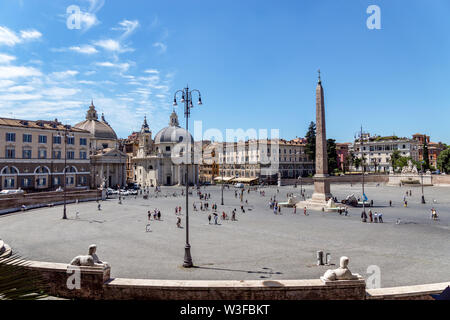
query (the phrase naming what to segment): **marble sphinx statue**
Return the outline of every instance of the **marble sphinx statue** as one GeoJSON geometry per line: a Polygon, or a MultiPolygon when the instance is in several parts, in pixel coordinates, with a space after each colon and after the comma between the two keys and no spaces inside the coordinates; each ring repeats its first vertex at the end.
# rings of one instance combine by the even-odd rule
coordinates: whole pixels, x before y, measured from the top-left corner
{"type": "Polygon", "coordinates": [[[340,258],[340,267],[336,269],[332,270],[327,270],[324,275],[321,279],[330,281],[345,280],[358,280],[358,276],[351,273],[351,272],[348,268],[349,258],[344,256],[340,258]]]}
{"type": "Polygon", "coordinates": [[[109,265],[107,262],[103,262],[99,260],[98,256],[96,255],[96,251],[97,245],[93,244],[89,246],[89,250],[88,255],[80,255],[75,257],[70,263],[70,265],[81,266],[90,266],[92,267],[97,266],[109,267],[109,265]]]}

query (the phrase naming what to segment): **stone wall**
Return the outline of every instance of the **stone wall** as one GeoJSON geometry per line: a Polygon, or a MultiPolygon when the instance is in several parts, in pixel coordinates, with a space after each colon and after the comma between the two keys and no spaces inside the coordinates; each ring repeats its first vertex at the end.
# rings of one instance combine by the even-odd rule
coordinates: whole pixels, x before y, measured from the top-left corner
{"type": "Polygon", "coordinates": [[[444,282],[442,283],[428,284],[408,286],[386,288],[372,289],[367,289],[367,295],[366,299],[375,300],[433,300],[433,298],[429,295],[434,294],[439,294],[448,286],[450,286],[450,282],[444,282]]]}
{"type": "Polygon", "coordinates": [[[432,175],[432,181],[433,185],[438,186],[450,186],[450,175],[432,175]]]}
{"type": "Polygon", "coordinates": [[[110,278],[111,268],[93,267],[79,267],[80,281],[80,289],[74,288],[69,290],[68,283],[73,275],[72,266],[65,264],[48,262],[28,261],[23,267],[36,272],[49,286],[49,294],[58,297],[72,299],[111,300],[364,300],[429,300],[433,298],[429,294],[439,294],[448,286],[450,282],[400,287],[373,289],[366,289],[365,280],[325,282],[319,279],[305,280],[231,280],[227,281],[195,280],[163,280],[141,279],[110,278]]]}
{"type": "MultiPolygon", "coordinates": [[[[22,210],[22,205],[26,205],[26,210],[51,205],[59,205],[64,203],[64,192],[55,192],[25,193],[20,194],[0,195],[0,214],[10,213],[22,210]]],[[[100,190],[81,190],[79,191],[68,191],[66,194],[66,203],[72,203],[77,201],[90,201],[98,199],[101,199],[102,195],[100,190]]]]}
{"type": "MultiPolygon", "coordinates": [[[[362,183],[362,175],[347,175],[343,176],[331,176],[328,178],[331,183],[362,183]]],[[[365,175],[365,183],[387,183],[389,179],[389,175],[365,175]]],[[[294,185],[297,183],[298,187],[300,184],[300,180],[296,179],[282,179],[282,185],[294,185]]],[[[314,182],[313,178],[302,178],[301,180],[303,184],[313,184],[314,182]]]]}

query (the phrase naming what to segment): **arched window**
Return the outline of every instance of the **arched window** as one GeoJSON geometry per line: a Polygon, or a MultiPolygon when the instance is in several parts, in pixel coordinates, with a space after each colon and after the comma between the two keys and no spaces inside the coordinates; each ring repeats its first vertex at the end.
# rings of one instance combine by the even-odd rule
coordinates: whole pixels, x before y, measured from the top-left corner
{"type": "Polygon", "coordinates": [[[17,168],[15,167],[4,167],[1,172],[1,174],[10,174],[14,175],[19,173],[17,168]]]}
{"type": "Polygon", "coordinates": [[[66,167],[64,170],[64,172],[69,173],[76,173],[77,171],[77,169],[73,166],[69,167],[66,167]]]}
{"type": "Polygon", "coordinates": [[[48,168],[44,166],[43,167],[41,166],[39,167],[37,167],[35,171],[36,174],[49,174],[50,172],[48,168]]]}

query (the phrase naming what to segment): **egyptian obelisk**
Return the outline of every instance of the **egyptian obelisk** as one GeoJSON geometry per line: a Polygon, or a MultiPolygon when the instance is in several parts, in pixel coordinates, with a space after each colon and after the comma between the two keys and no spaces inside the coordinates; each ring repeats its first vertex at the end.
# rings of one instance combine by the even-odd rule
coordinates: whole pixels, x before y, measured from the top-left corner
{"type": "Polygon", "coordinates": [[[319,73],[318,83],[316,89],[316,146],[315,165],[314,188],[314,192],[311,199],[314,201],[326,202],[332,196],[330,192],[330,184],[328,179],[328,161],[327,148],[326,129],[325,116],[324,93],[321,81],[320,72],[319,73]]]}
{"type": "Polygon", "coordinates": [[[320,70],[319,73],[318,83],[316,89],[316,149],[315,162],[316,172],[314,176],[314,191],[312,198],[298,203],[297,207],[301,208],[305,207],[309,209],[326,211],[327,207],[327,201],[333,196],[330,192],[330,183],[328,177],[328,164],[326,130],[325,116],[324,93],[321,81],[320,70]]]}

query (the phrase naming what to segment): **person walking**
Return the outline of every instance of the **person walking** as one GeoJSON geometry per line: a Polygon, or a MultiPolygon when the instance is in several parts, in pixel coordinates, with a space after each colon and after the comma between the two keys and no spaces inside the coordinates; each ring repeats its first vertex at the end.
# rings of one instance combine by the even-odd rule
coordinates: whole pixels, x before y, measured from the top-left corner
{"type": "Polygon", "coordinates": [[[236,221],[236,216],[235,218],[236,213],[235,208],[232,212],[232,219],[230,220],[235,221],[236,221]]]}
{"type": "Polygon", "coordinates": [[[161,212],[162,211],[158,210],[157,217],[160,222],[161,219],[161,212]]]}
{"type": "Polygon", "coordinates": [[[383,215],[381,211],[378,215],[378,219],[379,223],[383,223],[383,215]]]}
{"type": "Polygon", "coordinates": [[[209,214],[208,217],[208,223],[211,224],[211,214],[209,214]]]}
{"type": "Polygon", "coordinates": [[[293,213],[296,214],[296,206],[294,204],[294,209],[293,213]]]}
{"type": "Polygon", "coordinates": [[[376,211],[374,214],[374,222],[377,223],[378,223],[378,214],[376,211]]]}
{"type": "Polygon", "coordinates": [[[177,217],[177,223],[176,224],[178,228],[181,228],[181,218],[179,217],[177,217]]]}
{"type": "Polygon", "coordinates": [[[389,206],[392,207],[392,200],[389,201],[389,206]]]}
{"type": "Polygon", "coordinates": [[[371,210],[369,210],[369,220],[371,224],[373,221],[373,215],[371,210]]]}
{"type": "Polygon", "coordinates": [[[367,215],[365,211],[362,211],[361,216],[362,223],[363,221],[364,223],[367,222],[367,215]]]}
{"type": "Polygon", "coordinates": [[[218,225],[218,217],[217,213],[214,213],[214,217],[215,225],[218,225]]]}
{"type": "Polygon", "coordinates": [[[307,209],[308,208],[304,207],[304,215],[307,216],[308,214],[307,213],[307,209]]]}
{"type": "Polygon", "coordinates": [[[152,220],[151,219],[151,215],[152,216],[150,211],[148,211],[148,221],[152,220]]]}

